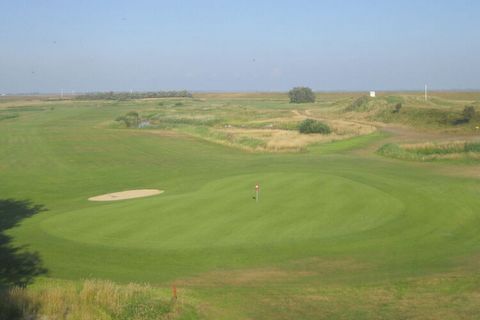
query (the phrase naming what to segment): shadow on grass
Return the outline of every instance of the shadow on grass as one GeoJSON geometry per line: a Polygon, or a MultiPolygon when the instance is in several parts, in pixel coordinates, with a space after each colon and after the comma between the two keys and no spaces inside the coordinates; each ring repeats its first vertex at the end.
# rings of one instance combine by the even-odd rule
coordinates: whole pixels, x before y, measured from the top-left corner
{"type": "Polygon", "coordinates": [[[28,251],[25,246],[15,246],[12,242],[12,238],[5,233],[7,230],[15,227],[24,219],[46,210],[43,205],[37,205],[27,200],[0,199],[0,319],[12,319],[21,318],[23,312],[20,307],[28,303],[28,301],[22,301],[22,296],[15,296],[16,289],[25,287],[33,281],[35,277],[47,273],[46,269],[42,267],[42,263],[38,253],[28,251]]]}

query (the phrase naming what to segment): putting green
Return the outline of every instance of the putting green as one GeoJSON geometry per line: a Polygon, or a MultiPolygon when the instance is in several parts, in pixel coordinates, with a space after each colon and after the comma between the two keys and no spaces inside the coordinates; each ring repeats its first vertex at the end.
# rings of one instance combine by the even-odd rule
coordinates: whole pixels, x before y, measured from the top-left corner
{"type": "Polygon", "coordinates": [[[376,188],[337,176],[321,174],[312,175],[281,172],[261,175],[242,175],[216,180],[206,185],[197,191],[185,194],[137,200],[119,205],[97,206],[58,215],[46,220],[41,224],[44,231],[58,237],[78,242],[124,247],[176,249],[254,244],[260,245],[310,239],[318,239],[356,233],[375,228],[397,216],[404,208],[402,202],[376,188]],[[257,179],[261,185],[260,201],[256,203],[252,198],[253,188],[257,179]]]}

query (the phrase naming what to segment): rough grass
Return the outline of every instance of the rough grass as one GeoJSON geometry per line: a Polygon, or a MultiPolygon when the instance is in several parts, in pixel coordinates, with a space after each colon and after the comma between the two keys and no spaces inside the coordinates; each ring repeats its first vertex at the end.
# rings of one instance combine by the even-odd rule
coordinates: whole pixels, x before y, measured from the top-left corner
{"type": "MultiPolygon", "coordinates": [[[[295,109],[288,101],[278,102],[272,99],[258,100],[216,100],[208,102],[204,99],[196,99],[178,107],[174,101],[165,100],[159,105],[153,101],[137,105],[142,119],[148,119],[149,123],[148,129],[175,130],[208,141],[252,152],[304,152],[310,145],[346,139],[373,132],[375,128],[369,125],[344,121],[321,119],[312,121],[320,121],[330,128],[334,133],[327,138],[317,136],[308,138],[300,137],[292,131],[298,131],[300,124],[308,117],[309,109],[303,113],[295,109]]],[[[111,128],[126,128],[117,122],[111,122],[107,125],[111,128]]]]}
{"type": "Polygon", "coordinates": [[[86,280],[82,282],[60,281],[62,282],[46,281],[30,289],[16,287],[0,292],[0,319],[4,320],[25,319],[93,319],[120,319],[178,319],[187,315],[194,316],[195,312],[191,307],[184,305],[179,301],[167,298],[160,298],[151,286],[133,283],[125,285],[120,285],[110,281],[96,280],[86,280]]]}
{"type": "Polygon", "coordinates": [[[441,159],[448,160],[469,159],[480,160],[480,143],[476,142],[454,141],[456,142],[451,142],[435,143],[431,142],[411,144],[400,144],[391,143],[383,145],[378,151],[379,154],[386,156],[400,159],[424,161],[441,160],[441,159]]]}

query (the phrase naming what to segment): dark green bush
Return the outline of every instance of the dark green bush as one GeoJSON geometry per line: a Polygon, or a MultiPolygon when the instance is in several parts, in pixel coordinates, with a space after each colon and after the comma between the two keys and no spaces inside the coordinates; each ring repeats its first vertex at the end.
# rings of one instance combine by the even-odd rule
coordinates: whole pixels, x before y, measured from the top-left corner
{"type": "Polygon", "coordinates": [[[120,116],[115,119],[116,121],[120,122],[124,122],[127,127],[130,128],[137,128],[139,125],[141,121],[140,115],[136,111],[132,111],[130,112],[129,112],[123,116],[120,116]]]}
{"type": "Polygon", "coordinates": [[[330,127],[326,124],[320,121],[312,119],[306,119],[300,123],[298,128],[300,133],[307,134],[318,133],[323,134],[327,134],[331,133],[331,131],[330,127]]]}
{"type": "Polygon", "coordinates": [[[476,112],[475,107],[470,105],[471,106],[465,106],[464,110],[463,111],[463,116],[466,122],[468,122],[475,117],[476,112]]]}
{"type": "Polygon", "coordinates": [[[394,108],[393,112],[395,113],[399,113],[402,108],[402,103],[397,103],[394,108]]]}
{"type": "Polygon", "coordinates": [[[296,87],[292,89],[288,92],[288,93],[290,100],[291,103],[308,103],[315,102],[315,95],[311,88],[305,87],[296,87]]]}

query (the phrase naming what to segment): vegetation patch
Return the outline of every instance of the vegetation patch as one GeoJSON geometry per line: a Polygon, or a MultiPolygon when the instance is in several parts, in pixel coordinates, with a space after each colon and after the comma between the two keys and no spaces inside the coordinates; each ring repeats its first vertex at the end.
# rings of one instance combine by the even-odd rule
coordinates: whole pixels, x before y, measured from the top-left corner
{"type": "Polygon", "coordinates": [[[19,114],[17,113],[9,113],[5,114],[0,114],[0,121],[5,120],[17,118],[19,117],[19,114]]]}
{"type": "Polygon", "coordinates": [[[78,100],[128,100],[135,99],[158,98],[191,98],[192,94],[184,89],[180,91],[167,91],[145,92],[112,92],[114,91],[106,92],[95,92],[82,94],[75,97],[78,100]]]}
{"type": "Polygon", "coordinates": [[[80,283],[70,282],[49,282],[38,287],[28,289],[16,287],[0,292],[0,320],[31,319],[115,319],[121,320],[125,319],[140,319],[144,320],[157,319],[180,319],[187,315],[195,316],[195,310],[190,306],[178,303],[175,299],[170,299],[159,295],[154,288],[148,285],[135,284],[121,285],[109,281],[95,280],[86,280],[80,283]]]}
{"type": "Polygon", "coordinates": [[[223,120],[209,117],[199,117],[195,118],[185,117],[152,117],[152,124],[168,124],[173,126],[178,125],[185,125],[208,126],[213,126],[221,122],[223,120]]]}
{"type": "Polygon", "coordinates": [[[382,155],[399,159],[421,161],[428,161],[444,159],[480,159],[480,142],[475,142],[455,141],[457,142],[431,143],[432,142],[415,144],[401,144],[389,143],[382,146],[377,152],[382,155]]]}
{"type": "Polygon", "coordinates": [[[352,103],[345,108],[345,111],[365,111],[367,108],[368,103],[370,102],[371,98],[367,96],[361,96],[353,101],[352,103]]]}
{"type": "Polygon", "coordinates": [[[291,103],[311,103],[315,102],[315,95],[311,88],[305,87],[296,87],[292,89],[288,92],[288,93],[290,100],[291,103]]]}
{"type": "Polygon", "coordinates": [[[299,128],[299,132],[303,134],[312,134],[316,133],[323,134],[327,134],[331,133],[331,129],[327,124],[317,120],[313,119],[305,119],[305,120],[301,122],[298,128],[299,128]]]}
{"type": "Polygon", "coordinates": [[[138,128],[141,122],[141,119],[139,113],[135,111],[131,111],[122,116],[116,118],[115,120],[118,122],[122,123],[128,128],[138,128]]]}

